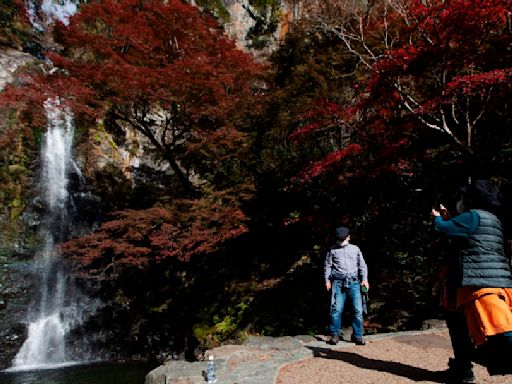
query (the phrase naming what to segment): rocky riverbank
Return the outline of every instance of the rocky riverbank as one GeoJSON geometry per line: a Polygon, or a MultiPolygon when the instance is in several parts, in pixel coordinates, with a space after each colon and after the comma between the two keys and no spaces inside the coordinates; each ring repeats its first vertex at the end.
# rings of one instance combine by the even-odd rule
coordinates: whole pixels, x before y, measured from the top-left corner
{"type": "MultiPolygon", "coordinates": [[[[310,336],[299,336],[293,337],[287,336],[278,338],[266,337],[251,337],[240,345],[226,345],[207,351],[206,356],[213,355],[216,363],[216,369],[219,383],[260,384],[274,383],[279,368],[285,364],[307,358],[312,356],[312,351],[304,346],[315,344],[315,338],[310,336]]],[[[200,384],[205,382],[204,373],[206,366],[206,361],[193,362],[177,361],[170,361],[150,372],[146,377],[145,384],[200,384]]]]}
{"type": "MultiPolygon", "coordinates": [[[[218,384],[269,384],[278,382],[281,369],[295,363],[309,361],[320,352],[325,353],[347,348],[356,348],[355,344],[343,341],[334,347],[326,344],[324,336],[287,336],[274,338],[270,337],[251,337],[241,345],[227,345],[207,351],[206,356],[210,354],[214,356],[217,368],[218,384]]],[[[206,368],[206,361],[194,362],[170,361],[148,373],[144,384],[205,384],[204,372],[206,368]]],[[[364,347],[358,347],[358,351],[366,349],[372,349],[372,345],[378,341],[403,337],[412,338],[414,345],[414,338],[418,339],[416,345],[419,345],[418,356],[425,353],[427,348],[438,348],[438,346],[424,344],[426,340],[442,340],[445,354],[450,355],[450,346],[446,328],[440,323],[434,328],[417,331],[411,331],[372,335],[367,337],[368,345],[364,347]]],[[[390,364],[394,364],[399,368],[399,364],[392,362],[393,351],[382,359],[383,362],[387,357],[390,364]]],[[[442,364],[446,364],[447,358],[442,357],[442,364]]],[[[441,365],[440,370],[447,368],[441,365]]]]}

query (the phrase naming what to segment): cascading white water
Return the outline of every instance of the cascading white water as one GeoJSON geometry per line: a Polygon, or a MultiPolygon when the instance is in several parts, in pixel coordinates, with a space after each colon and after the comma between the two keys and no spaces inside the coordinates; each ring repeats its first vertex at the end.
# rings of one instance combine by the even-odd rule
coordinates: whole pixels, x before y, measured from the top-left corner
{"type": "Polygon", "coordinates": [[[25,3],[29,20],[34,28],[39,31],[43,31],[47,23],[53,23],[54,20],[58,20],[67,25],[69,21],[69,18],[77,12],[77,4],[81,0],[62,0],[58,1],[50,0],[25,0],[25,3]]]}
{"type": "Polygon", "coordinates": [[[28,337],[15,358],[12,370],[19,370],[49,368],[75,363],[66,355],[65,337],[70,330],[81,322],[81,312],[76,302],[75,291],[59,257],[55,242],[64,240],[69,231],[69,171],[72,164],[71,154],[73,134],[73,123],[71,113],[61,106],[58,98],[46,100],[44,107],[47,113],[48,123],[41,154],[42,163],[41,170],[41,195],[45,208],[45,212],[40,230],[42,247],[36,258],[36,270],[39,277],[40,291],[29,311],[28,337]]]}

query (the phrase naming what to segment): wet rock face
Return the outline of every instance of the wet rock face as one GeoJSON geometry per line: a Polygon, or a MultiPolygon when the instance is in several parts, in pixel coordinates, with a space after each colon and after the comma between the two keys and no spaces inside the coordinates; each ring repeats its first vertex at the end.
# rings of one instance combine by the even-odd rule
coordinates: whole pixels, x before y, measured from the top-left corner
{"type": "Polygon", "coordinates": [[[0,50],[0,90],[2,90],[8,82],[12,80],[15,71],[18,67],[24,65],[34,58],[30,54],[22,52],[15,50],[9,49],[7,50],[0,50]]]}
{"type": "Polygon", "coordinates": [[[290,23],[299,17],[301,10],[301,1],[296,0],[294,1],[286,0],[280,2],[279,10],[273,9],[270,5],[259,9],[252,1],[244,0],[224,0],[222,1],[229,15],[229,19],[224,26],[227,33],[231,37],[237,42],[238,47],[252,50],[257,56],[262,53],[267,54],[275,50],[289,29],[290,23]]]}
{"type": "MultiPolygon", "coordinates": [[[[16,262],[12,260],[29,258],[33,251],[31,247],[32,227],[37,224],[38,219],[37,214],[27,211],[20,215],[15,224],[12,216],[8,210],[4,210],[0,216],[0,370],[10,366],[12,360],[23,342],[26,330],[24,322],[26,318],[26,309],[31,297],[30,292],[32,279],[29,264],[22,262],[16,262]]],[[[13,79],[16,69],[30,62],[33,58],[30,54],[11,49],[1,49],[0,54],[0,91],[13,79]]],[[[17,164],[11,164],[9,170],[11,175],[21,172],[27,172],[24,168],[17,164]]],[[[10,207],[18,206],[11,201],[10,207]]]]}
{"type": "Polygon", "coordinates": [[[26,309],[30,301],[32,284],[32,273],[29,263],[11,263],[9,264],[0,264],[0,370],[4,369],[9,367],[14,357],[21,346],[25,338],[26,330],[25,319],[26,321],[26,309]]]}

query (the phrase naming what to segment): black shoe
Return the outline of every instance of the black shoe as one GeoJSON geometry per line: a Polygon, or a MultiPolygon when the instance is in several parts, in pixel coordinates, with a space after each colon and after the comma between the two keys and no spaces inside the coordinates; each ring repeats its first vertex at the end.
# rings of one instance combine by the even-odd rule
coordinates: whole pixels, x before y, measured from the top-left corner
{"type": "Polygon", "coordinates": [[[445,372],[447,377],[451,382],[459,384],[476,384],[476,378],[473,373],[471,365],[467,366],[467,364],[463,367],[460,366],[455,359],[449,359],[449,364],[448,362],[449,368],[445,372]]]}
{"type": "Polygon", "coordinates": [[[472,372],[469,376],[464,377],[460,379],[460,383],[465,384],[476,384],[476,377],[475,377],[472,372]]]}
{"type": "Polygon", "coordinates": [[[360,345],[362,346],[366,345],[366,343],[364,339],[362,338],[357,338],[353,336],[351,337],[351,341],[355,343],[356,345],[360,345]]]}
{"type": "Polygon", "coordinates": [[[499,367],[487,366],[487,370],[490,376],[503,375],[507,375],[512,374],[511,369],[510,367],[499,367]]]}
{"type": "Polygon", "coordinates": [[[328,341],[327,343],[331,345],[335,345],[340,341],[340,337],[337,335],[333,335],[328,341]]]}

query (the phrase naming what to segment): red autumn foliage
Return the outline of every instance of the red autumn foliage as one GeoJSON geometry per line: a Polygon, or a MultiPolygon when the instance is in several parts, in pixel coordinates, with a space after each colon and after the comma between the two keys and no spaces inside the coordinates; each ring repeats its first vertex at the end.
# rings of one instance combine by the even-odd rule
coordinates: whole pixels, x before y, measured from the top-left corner
{"type": "Polygon", "coordinates": [[[476,124],[504,107],[502,100],[511,91],[510,45],[512,41],[510,26],[510,2],[505,0],[491,1],[478,0],[469,2],[464,0],[438,1],[409,1],[405,16],[410,22],[409,27],[401,31],[402,37],[399,44],[386,51],[384,56],[373,63],[368,85],[367,107],[376,107],[388,101],[392,92],[398,92],[400,97],[395,108],[399,108],[417,118],[424,126],[446,133],[461,147],[471,152],[476,124]]]}
{"type": "Polygon", "coordinates": [[[69,25],[57,24],[55,28],[56,41],[63,47],[61,51],[47,53],[55,68],[39,72],[33,68],[20,75],[17,86],[10,87],[2,97],[3,102],[15,107],[21,115],[41,126],[42,115],[34,122],[34,109],[49,97],[57,96],[72,109],[75,115],[85,114],[96,118],[105,117],[129,130],[134,130],[147,137],[158,155],[170,165],[184,187],[189,190],[195,189],[188,176],[190,172],[216,161],[217,157],[231,148],[235,153],[243,136],[235,126],[239,123],[238,116],[252,104],[254,80],[261,69],[252,56],[237,49],[234,42],[226,36],[215,19],[197,8],[178,0],[163,1],[155,0],[107,0],[82,4],[79,13],[70,18],[69,25]]]}
{"type": "Polygon", "coordinates": [[[489,116],[506,113],[506,101],[512,93],[511,45],[512,39],[510,24],[511,10],[510,1],[424,0],[379,0],[366,5],[334,1],[311,1],[306,18],[310,29],[335,36],[366,70],[353,90],[360,90],[356,98],[345,106],[339,105],[333,117],[324,104],[322,114],[313,109],[290,137],[296,144],[316,140],[319,136],[330,137],[326,134],[334,127],[343,127],[350,135],[343,145],[337,145],[302,172],[302,176],[315,177],[329,169],[338,171],[341,177],[348,172],[352,175],[358,174],[342,166],[334,167],[341,148],[358,143],[359,162],[359,169],[366,169],[366,175],[371,177],[381,172],[391,172],[403,175],[412,174],[408,150],[411,135],[421,136],[424,127],[448,134],[460,148],[472,153],[476,132],[475,126],[489,116]]]}
{"type": "Polygon", "coordinates": [[[27,127],[44,127],[46,116],[42,107],[45,100],[58,96],[62,106],[70,109],[79,122],[102,118],[104,128],[114,127],[144,135],[149,141],[155,160],[168,162],[185,191],[173,187],[168,194],[174,196],[172,205],[140,211],[127,210],[111,214],[112,218],[93,234],[63,244],[64,253],[84,276],[114,279],[121,269],[132,266],[139,267],[171,258],[187,261],[192,255],[215,252],[222,248],[224,242],[245,232],[245,215],[239,207],[247,191],[252,190],[251,181],[240,164],[247,149],[248,140],[244,132],[250,119],[248,109],[253,113],[258,111],[255,88],[262,68],[250,54],[240,51],[212,16],[181,0],[106,0],[81,4],[79,13],[70,18],[68,25],[56,24],[54,31],[59,50],[46,53],[51,62],[25,68],[19,72],[16,80],[0,96],[0,105],[14,108],[27,127]]]}
{"type": "Polygon", "coordinates": [[[327,136],[331,142],[336,142],[337,147],[321,159],[312,161],[302,171],[295,180],[300,182],[311,180],[323,173],[333,169],[342,162],[347,166],[353,163],[354,159],[362,152],[362,145],[350,142],[351,131],[347,123],[349,116],[347,116],[347,110],[337,103],[329,100],[322,99],[315,102],[312,107],[299,117],[298,128],[289,136],[289,140],[297,146],[312,140],[310,136],[314,136],[318,141],[324,141],[327,136]]]}
{"type": "Polygon", "coordinates": [[[358,144],[352,143],[346,147],[341,150],[336,151],[329,154],[323,159],[315,162],[302,172],[300,176],[299,176],[301,180],[308,180],[314,178],[318,176],[322,173],[328,171],[337,165],[339,166],[341,162],[345,163],[344,166],[354,162],[354,158],[362,152],[362,147],[358,144]]]}
{"type": "Polygon", "coordinates": [[[235,198],[227,193],[217,192],[202,200],[184,200],[176,201],[174,207],[159,207],[143,210],[126,210],[114,213],[96,232],[68,242],[62,245],[62,250],[65,257],[71,261],[77,273],[86,278],[105,279],[115,279],[124,268],[142,268],[152,264],[159,263],[168,258],[187,261],[194,255],[206,254],[220,250],[226,241],[233,239],[247,231],[246,217],[239,207],[235,198]]]}
{"type": "Polygon", "coordinates": [[[292,133],[289,137],[290,141],[297,143],[305,136],[312,133],[317,132],[320,130],[329,130],[341,126],[344,122],[342,113],[344,112],[343,108],[337,103],[323,99],[317,101],[312,108],[302,115],[299,120],[299,128],[292,133]]]}

